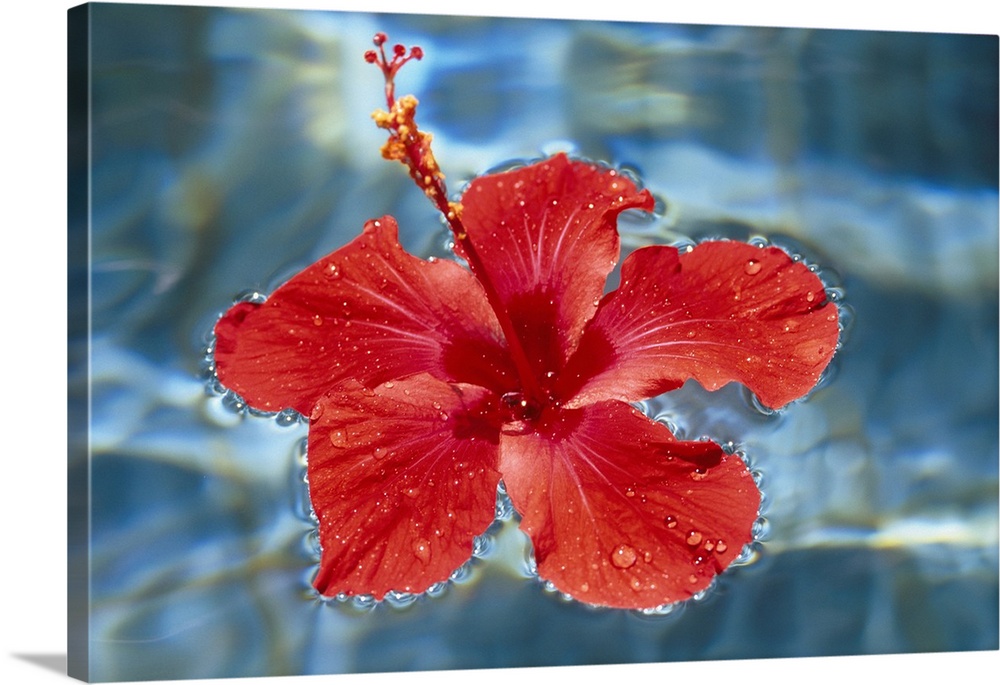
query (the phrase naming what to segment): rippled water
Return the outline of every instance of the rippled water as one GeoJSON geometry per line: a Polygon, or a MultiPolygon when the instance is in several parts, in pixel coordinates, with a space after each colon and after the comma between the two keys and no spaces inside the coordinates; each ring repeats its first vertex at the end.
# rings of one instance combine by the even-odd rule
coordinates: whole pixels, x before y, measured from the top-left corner
{"type": "MultiPolygon", "coordinates": [[[[90,457],[70,463],[73,478],[90,477],[92,495],[89,654],[93,680],[129,680],[991,649],[998,648],[998,393],[997,38],[991,37],[104,5],[92,6],[92,264],[71,263],[71,312],[86,325],[88,274],[92,288],[90,457]],[[295,271],[354,237],[368,218],[390,213],[399,219],[403,244],[418,254],[442,253],[443,232],[433,210],[398,167],[382,161],[370,110],[382,105],[380,75],[360,58],[376,30],[425,49],[425,61],[406,67],[399,90],[415,93],[451,188],[499,163],[569,146],[581,155],[630,167],[663,202],[664,214],[652,222],[622,221],[626,247],[716,235],[769,239],[804,253],[843,294],[852,322],[829,379],[807,400],[778,415],[762,414],[738,387],[707,393],[692,385],[651,402],[648,410],[689,436],[707,435],[744,452],[761,475],[768,517],[754,562],[725,575],[703,599],[658,617],[590,608],[563,600],[532,579],[524,541],[510,520],[481,541],[480,553],[438,597],[398,598],[392,607],[318,602],[307,589],[316,551],[301,481],[303,424],[291,417],[243,417],[205,388],[200,361],[214,320],[240,291],[270,291],[295,271]]],[[[71,407],[86,408],[86,347],[71,340],[71,407]]]]}

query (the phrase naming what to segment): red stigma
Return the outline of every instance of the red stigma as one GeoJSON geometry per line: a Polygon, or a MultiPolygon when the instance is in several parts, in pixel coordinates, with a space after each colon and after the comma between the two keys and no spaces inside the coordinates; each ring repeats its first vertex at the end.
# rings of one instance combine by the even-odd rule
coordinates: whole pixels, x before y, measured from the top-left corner
{"type": "Polygon", "coordinates": [[[369,50],[364,53],[364,58],[366,62],[378,65],[383,73],[385,81],[385,89],[387,100],[387,104],[391,110],[394,100],[394,78],[399,69],[407,62],[412,59],[419,60],[423,57],[423,50],[418,46],[413,46],[410,50],[408,56],[406,47],[401,44],[395,44],[392,49],[392,59],[388,58],[384,47],[388,39],[386,33],[378,32],[373,36],[373,43],[378,50],[369,50]]]}

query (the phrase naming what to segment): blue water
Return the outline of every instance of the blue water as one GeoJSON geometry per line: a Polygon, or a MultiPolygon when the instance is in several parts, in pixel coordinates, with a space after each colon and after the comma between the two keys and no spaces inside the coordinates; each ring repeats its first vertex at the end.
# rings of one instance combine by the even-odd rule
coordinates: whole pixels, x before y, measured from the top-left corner
{"type": "MultiPolygon", "coordinates": [[[[91,265],[71,260],[71,318],[87,315],[86,280],[92,284],[90,455],[70,463],[71,475],[91,477],[89,675],[99,681],[995,649],[998,645],[998,144],[997,37],[103,5],[92,7],[92,159],[72,176],[92,183],[91,265]],[[202,356],[214,320],[241,290],[268,292],[301,267],[355,237],[366,219],[389,213],[399,218],[403,245],[419,254],[441,253],[443,233],[434,211],[398,166],[381,160],[371,110],[382,105],[380,74],[360,58],[377,30],[425,49],[425,60],[405,67],[398,87],[422,100],[419,115],[452,187],[499,163],[559,148],[631,167],[662,201],[664,213],[653,222],[622,222],[625,247],[709,236],[765,237],[803,252],[844,295],[851,324],[827,381],[810,398],[779,415],[762,415],[739,387],[708,394],[692,384],[649,404],[686,434],[734,443],[763,475],[767,524],[753,562],[726,574],[704,599],[657,618],[564,602],[527,574],[524,542],[512,522],[501,528],[488,551],[437,597],[422,597],[404,608],[317,602],[307,588],[316,557],[301,484],[303,423],[237,415],[204,386],[202,356]]],[[[85,340],[71,340],[71,408],[86,408],[85,340]]],[[[73,548],[72,562],[88,564],[84,549],[73,548]]]]}

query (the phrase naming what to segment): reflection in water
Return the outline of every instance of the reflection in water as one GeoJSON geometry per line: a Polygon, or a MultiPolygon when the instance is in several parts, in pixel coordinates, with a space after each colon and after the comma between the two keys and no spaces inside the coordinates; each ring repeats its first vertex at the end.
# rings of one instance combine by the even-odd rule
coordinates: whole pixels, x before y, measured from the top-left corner
{"type": "MultiPolygon", "coordinates": [[[[98,5],[93,11],[93,310],[91,463],[72,463],[74,472],[90,468],[93,483],[91,677],[100,680],[464,668],[997,648],[997,42],[990,37],[480,19],[98,5]],[[692,384],[649,403],[648,411],[690,438],[705,435],[744,451],[763,478],[768,529],[752,563],[726,575],[702,601],[656,616],[597,610],[561,599],[530,578],[532,564],[514,519],[496,525],[477,555],[437,597],[397,597],[398,607],[319,601],[308,587],[317,553],[302,482],[302,425],[293,415],[246,419],[204,388],[198,364],[214,320],[240,290],[268,292],[298,269],[351,239],[367,219],[389,212],[399,219],[404,247],[419,254],[444,254],[443,234],[431,208],[398,169],[377,155],[383,138],[368,116],[381,103],[380,76],[360,59],[376,29],[423,48],[429,57],[409,70],[400,88],[419,95],[423,120],[453,189],[490,166],[571,145],[581,155],[627,165],[665,202],[654,220],[623,220],[624,246],[710,236],[765,237],[801,252],[844,292],[854,320],[829,380],[806,401],[777,414],[763,414],[739,387],[708,394],[692,384]]],[[[87,381],[71,372],[71,389],[87,381]]]]}

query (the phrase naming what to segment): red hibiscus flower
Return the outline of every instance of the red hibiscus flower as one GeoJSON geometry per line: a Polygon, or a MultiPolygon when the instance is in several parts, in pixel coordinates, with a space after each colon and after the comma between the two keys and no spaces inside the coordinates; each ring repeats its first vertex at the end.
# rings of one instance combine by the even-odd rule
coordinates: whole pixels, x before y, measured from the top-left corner
{"type": "Polygon", "coordinates": [[[745,385],[770,407],[780,407],[810,391],[829,362],[839,337],[837,310],[814,273],[779,249],[728,241],[705,242],[685,251],[666,246],[641,247],[623,261],[619,288],[605,295],[606,280],[619,258],[618,214],[629,208],[652,210],[653,198],[614,170],[559,155],[522,168],[475,179],[456,203],[449,203],[426,136],[413,121],[416,100],[393,96],[392,79],[402,62],[421,55],[398,46],[387,61],[381,34],[367,59],[383,67],[389,111],[376,113],[376,121],[391,133],[383,155],[402,162],[451,223],[457,253],[469,268],[450,260],[422,260],[402,250],[393,217],[369,221],[360,236],[290,279],[262,303],[237,303],[217,322],[215,358],[219,380],[255,408],[272,412],[291,407],[309,418],[308,479],[323,552],[314,585],[324,596],[422,592],[446,578],[471,556],[473,540],[490,526],[501,479],[533,547],[539,575],[560,591],[589,604],[644,609],[682,600],[703,589],[740,554],[758,514],[760,494],[743,460],[710,441],[681,441],[631,405],[694,380],[711,390],[734,380],[745,385]]]}

